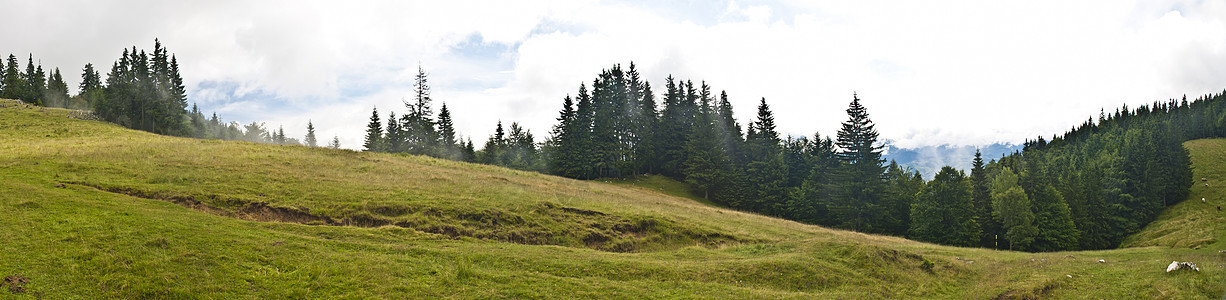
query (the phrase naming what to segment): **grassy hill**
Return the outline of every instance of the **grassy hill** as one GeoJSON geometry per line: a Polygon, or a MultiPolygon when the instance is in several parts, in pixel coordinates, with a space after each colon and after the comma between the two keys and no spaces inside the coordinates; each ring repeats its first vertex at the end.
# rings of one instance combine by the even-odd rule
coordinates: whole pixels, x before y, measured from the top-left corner
{"type": "MultiPolygon", "coordinates": [[[[167,137],[129,130],[106,123],[71,119],[71,111],[27,107],[3,100],[0,113],[0,276],[7,276],[0,298],[435,298],[536,298],[561,296],[607,298],[1016,298],[1039,297],[1094,298],[1219,298],[1226,287],[1226,264],[1218,238],[1199,247],[1147,247],[1102,251],[1034,254],[932,245],[896,238],[834,230],[719,208],[693,200],[671,183],[653,177],[616,183],[580,181],[480,165],[411,156],[167,137]],[[1200,264],[1202,272],[1163,272],[1172,259],[1200,264]]],[[[1197,176],[1208,170],[1197,161],[1197,176]]],[[[1209,223],[1219,235],[1223,224],[1209,223]]]]}

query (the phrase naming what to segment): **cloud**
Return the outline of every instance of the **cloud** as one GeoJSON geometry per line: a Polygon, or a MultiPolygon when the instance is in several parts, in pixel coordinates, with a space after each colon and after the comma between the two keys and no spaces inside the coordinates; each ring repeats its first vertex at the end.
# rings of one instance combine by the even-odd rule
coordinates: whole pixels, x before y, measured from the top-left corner
{"type": "Polygon", "coordinates": [[[458,131],[480,142],[499,120],[520,122],[541,138],[547,136],[563,97],[613,64],[633,61],[659,93],[665,76],[704,81],[729,93],[740,122],[750,121],[756,101],[764,96],[773,107],[781,131],[791,135],[834,134],[854,91],[859,94],[883,137],[903,148],[945,144],[980,145],[1058,134],[1108,108],[1220,91],[1226,84],[1226,4],[1219,1],[1085,1],[993,2],[971,1],[914,2],[874,1],[832,2],[782,1],[637,1],[613,3],[594,1],[436,1],[430,2],[238,1],[172,2],[19,1],[5,4],[9,24],[40,24],[32,29],[0,31],[7,52],[35,54],[46,66],[60,66],[74,87],[81,66],[90,61],[105,72],[123,48],[135,45],[149,50],[156,36],[179,57],[191,100],[229,120],[285,125],[287,134],[302,136],[307,118],[313,120],[321,138],[338,135],[346,147],[358,147],[372,105],[383,113],[405,111],[399,100],[409,95],[419,62],[429,72],[437,108],[444,100],[453,111],[458,131]]]}

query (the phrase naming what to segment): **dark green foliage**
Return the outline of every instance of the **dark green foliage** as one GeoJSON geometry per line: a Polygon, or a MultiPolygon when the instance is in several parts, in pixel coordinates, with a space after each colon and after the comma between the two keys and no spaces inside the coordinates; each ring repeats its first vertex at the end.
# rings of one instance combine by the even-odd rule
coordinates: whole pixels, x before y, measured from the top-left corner
{"type": "Polygon", "coordinates": [[[405,151],[406,137],[406,131],[403,130],[401,126],[401,121],[396,116],[394,111],[389,113],[386,122],[385,132],[383,136],[383,146],[384,148],[379,151],[396,153],[405,151]]]}
{"type": "Polygon", "coordinates": [[[785,161],[794,171],[789,173],[789,186],[791,190],[788,208],[791,219],[813,224],[833,226],[834,220],[829,212],[828,203],[832,186],[833,172],[839,166],[834,143],[829,137],[823,139],[819,134],[815,133],[812,142],[804,137],[790,138],[785,142],[785,161]]]}
{"type": "Polygon", "coordinates": [[[366,151],[382,151],[384,148],[382,124],[376,108],[372,108],[372,114],[370,118],[370,122],[367,124],[367,128],[363,146],[366,151]]]}
{"type": "Polygon", "coordinates": [[[21,99],[25,92],[26,87],[25,78],[19,70],[18,67],[18,61],[15,55],[10,54],[4,67],[3,78],[0,82],[1,89],[0,90],[0,98],[11,99],[21,99]]]}
{"type": "Polygon", "coordinates": [[[431,104],[432,100],[427,75],[420,65],[415,79],[415,86],[413,99],[403,101],[409,112],[402,117],[400,128],[403,132],[402,140],[400,149],[396,149],[392,152],[404,152],[412,154],[437,156],[439,136],[435,129],[431,104]]]}
{"type": "Polygon", "coordinates": [[[715,193],[717,197],[721,195],[719,189],[727,187],[731,181],[732,165],[719,145],[710,114],[701,112],[698,117],[696,124],[684,147],[686,160],[682,164],[686,182],[692,184],[707,199],[711,199],[711,194],[715,193]]]}
{"type": "Polygon", "coordinates": [[[905,168],[892,161],[887,168],[885,176],[886,188],[882,201],[884,208],[887,210],[882,225],[882,232],[888,234],[899,236],[905,236],[910,231],[912,223],[912,204],[915,203],[925,187],[925,182],[919,172],[909,168],[905,168]]]}
{"type": "MultiPolygon", "coordinates": [[[[787,208],[788,186],[788,169],[782,156],[781,140],[775,126],[773,113],[763,98],[758,107],[757,119],[750,124],[746,140],[745,151],[745,183],[748,188],[747,197],[743,202],[746,209],[776,216],[783,216],[787,208]]],[[[736,145],[738,141],[725,141],[725,145],[731,144],[736,145]]]]}
{"type": "Polygon", "coordinates": [[[942,168],[924,188],[912,206],[911,215],[912,222],[910,227],[913,239],[949,245],[964,246],[973,246],[979,242],[979,229],[975,219],[975,212],[971,202],[973,187],[963,173],[951,167],[946,166],[942,168]]]}
{"type": "Polygon", "coordinates": [[[975,221],[980,225],[981,231],[980,242],[977,246],[987,248],[996,248],[998,245],[998,237],[1003,235],[1000,224],[996,219],[992,217],[993,211],[991,206],[990,185],[981,152],[977,148],[972,165],[971,175],[969,179],[973,188],[972,197],[972,203],[974,207],[976,215],[975,221]]]}
{"type": "Polygon", "coordinates": [[[437,153],[439,157],[452,160],[461,160],[463,154],[461,150],[461,146],[458,142],[451,114],[445,102],[440,109],[437,120],[437,131],[440,137],[439,144],[439,148],[437,153]]]}
{"type": "Polygon", "coordinates": [[[187,110],[186,93],[179,71],[177,60],[156,40],[152,55],[134,47],[124,50],[119,60],[114,63],[100,94],[91,92],[98,89],[97,74],[91,65],[87,65],[82,75],[82,98],[92,106],[95,113],[106,120],[127,127],[166,135],[189,136],[203,133],[193,127],[192,118],[203,118],[197,113],[190,115],[187,110]]]}
{"type": "Polygon", "coordinates": [[[836,170],[831,189],[831,198],[829,208],[837,219],[840,227],[864,232],[881,233],[887,230],[883,227],[887,214],[882,202],[884,187],[883,175],[885,171],[881,157],[881,147],[877,142],[878,134],[864,107],[860,103],[857,96],[853,94],[853,100],[847,109],[848,121],[844,122],[837,136],[837,145],[840,150],[837,156],[842,163],[836,170]]]}

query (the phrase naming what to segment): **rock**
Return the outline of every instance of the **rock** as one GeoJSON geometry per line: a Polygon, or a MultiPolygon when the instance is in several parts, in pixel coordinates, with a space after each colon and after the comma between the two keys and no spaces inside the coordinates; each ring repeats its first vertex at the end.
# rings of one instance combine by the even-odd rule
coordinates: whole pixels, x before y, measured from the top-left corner
{"type": "Polygon", "coordinates": [[[1096,262],[1100,263],[1104,263],[1106,262],[1105,259],[1100,259],[1096,262]]]}
{"type": "Polygon", "coordinates": [[[1069,278],[1073,278],[1073,276],[1068,274],[1065,275],[1069,278]]]}
{"type": "Polygon", "coordinates": [[[1172,263],[1167,267],[1166,272],[1170,272],[1180,270],[1185,270],[1183,269],[1197,271],[1199,272],[1199,268],[1193,263],[1189,262],[1184,262],[1172,261],[1172,263]]]}

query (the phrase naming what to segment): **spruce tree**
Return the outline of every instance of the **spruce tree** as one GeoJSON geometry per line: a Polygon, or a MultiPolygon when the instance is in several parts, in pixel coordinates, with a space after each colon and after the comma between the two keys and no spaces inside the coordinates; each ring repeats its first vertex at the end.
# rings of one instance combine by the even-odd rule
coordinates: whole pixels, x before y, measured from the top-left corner
{"type": "Polygon", "coordinates": [[[0,98],[11,99],[21,99],[24,93],[24,90],[26,86],[25,80],[18,68],[18,61],[14,54],[10,54],[4,67],[4,76],[2,80],[3,84],[0,84],[3,88],[0,92],[0,98]]]}
{"type": "MultiPolygon", "coordinates": [[[[697,119],[693,130],[685,145],[686,159],[682,164],[685,181],[691,184],[704,195],[704,199],[710,200],[713,193],[718,195],[720,188],[726,187],[729,182],[729,176],[732,171],[730,163],[719,146],[710,114],[700,113],[697,119]]],[[[724,205],[730,205],[723,199],[719,199],[724,205]]]]}
{"type": "Polygon", "coordinates": [[[373,108],[371,117],[367,127],[365,141],[362,147],[365,147],[365,151],[371,151],[375,152],[382,151],[383,148],[382,143],[383,133],[382,124],[378,113],[377,108],[373,108]]]}
{"type": "Polygon", "coordinates": [[[992,248],[996,247],[998,237],[1004,233],[1000,231],[1000,224],[996,219],[992,217],[993,211],[991,204],[991,198],[989,189],[990,183],[987,178],[987,173],[981,152],[977,149],[973,160],[970,181],[973,189],[972,198],[972,202],[976,211],[976,221],[981,227],[981,233],[979,247],[992,248]]]}
{"type": "Polygon", "coordinates": [[[339,138],[336,136],[334,136],[334,139],[329,143],[327,147],[333,149],[340,149],[341,145],[340,146],[339,138]]]}
{"type": "Polygon", "coordinates": [[[882,179],[884,171],[881,149],[877,142],[878,134],[864,107],[860,103],[858,96],[853,94],[853,100],[846,111],[849,117],[837,134],[838,157],[842,164],[836,171],[833,182],[830,209],[838,219],[840,226],[847,229],[873,233],[881,232],[885,229],[879,227],[885,216],[886,211],[881,203],[884,184],[882,179]]]}
{"type": "Polygon", "coordinates": [[[749,190],[748,199],[748,208],[768,215],[781,216],[787,204],[786,192],[787,176],[788,171],[782,156],[781,141],[774,122],[773,113],[762,97],[758,107],[757,118],[750,126],[749,134],[746,141],[747,147],[747,163],[745,169],[745,176],[749,190]]]}
{"type": "Polygon", "coordinates": [[[385,134],[383,138],[383,146],[385,147],[382,151],[390,153],[398,153],[406,151],[406,131],[402,128],[400,120],[397,119],[394,110],[389,115],[386,120],[385,134]]]}
{"type": "Polygon", "coordinates": [[[306,146],[312,147],[316,147],[318,146],[314,127],[312,121],[308,120],[307,133],[304,139],[306,146]]]}
{"type": "Polygon", "coordinates": [[[404,133],[404,150],[410,154],[427,155],[437,155],[438,136],[434,129],[433,114],[431,106],[432,100],[427,75],[422,66],[419,65],[418,72],[415,77],[414,84],[414,94],[412,99],[404,101],[404,105],[408,108],[409,112],[403,116],[401,129],[404,133]]]}
{"type": "Polygon", "coordinates": [[[443,158],[453,160],[461,160],[460,146],[458,143],[450,111],[444,101],[440,109],[437,120],[437,131],[440,137],[439,145],[440,149],[438,155],[443,158]]]}
{"type": "Polygon", "coordinates": [[[558,124],[554,125],[550,134],[550,146],[548,150],[550,159],[548,163],[548,168],[550,173],[556,175],[566,177],[575,178],[579,177],[577,165],[578,153],[576,135],[576,117],[577,117],[572,98],[568,94],[563,100],[563,106],[557,118],[558,124]]]}
{"type": "Polygon", "coordinates": [[[91,63],[87,63],[83,69],[82,80],[79,86],[79,94],[83,95],[95,90],[98,90],[102,88],[102,84],[100,76],[98,72],[91,63]]]}

